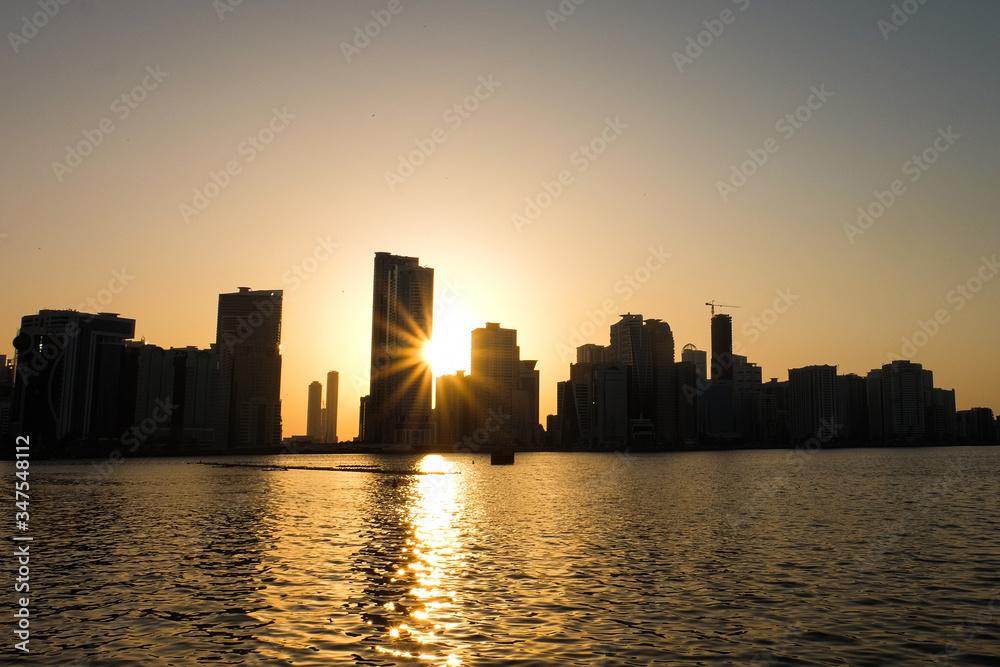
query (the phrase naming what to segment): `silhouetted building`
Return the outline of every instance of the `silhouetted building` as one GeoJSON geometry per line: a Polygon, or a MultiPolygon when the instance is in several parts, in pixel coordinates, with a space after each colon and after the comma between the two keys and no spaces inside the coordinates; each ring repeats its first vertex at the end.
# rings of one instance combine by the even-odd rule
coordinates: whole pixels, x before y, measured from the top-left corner
{"type": "Polygon", "coordinates": [[[471,336],[471,373],[477,411],[484,422],[491,411],[512,416],[498,425],[491,442],[504,445],[537,445],[541,443],[541,430],[538,418],[539,371],[535,369],[536,360],[521,360],[515,329],[502,329],[498,323],[487,323],[484,327],[473,330],[471,336]]]}
{"type": "Polygon", "coordinates": [[[120,390],[125,350],[124,341],[134,336],[135,321],[110,313],[89,314],[70,310],[42,310],[36,315],[23,316],[19,332],[13,342],[15,349],[15,379],[11,409],[11,431],[32,436],[32,455],[51,453],[59,444],[59,453],[71,454],[79,443],[108,439],[118,440],[122,434],[124,396],[120,390]]]}
{"type": "Polygon", "coordinates": [[[372,347],[369,401],[365,410],[364,442],[421,446],[433,444],[434,438],[431,411],[433,375],[430,366],[422,354],[423,346],[431,339],[433,312],[433,269],[419,266],[417,258],[397,256],[379,251],[375,256],[373,284],[372,347]]]}
{"type": "Polygon", "coordinates": [[[281,441],[281,414],[280,391],[281,367],[280,344],[283,291],[279,290],[252,290],[248,287],[240,287],[238,292],[219,294],[216,346],[221,356],[217,420],[217,443],[229,449],[278,445],[281,441]]]}
{"type": "MultiPolygon", "coordinates": [[[[605,355],[608,362],[622,364],[630,368],[628,389],[629,433],[642,432],[641,443],[666,447],[675,445],[677,441],[677,383],[674,365],[674,341],[672,332],[668,324],[658,319],[643,320],[642,315],[628,313],[610,327],[610,344],[605,355]]],[[[639,446],[639,441],[630,443],[639,446]]]]}
{"type": "Polygon", "coordinates": [[[868,440],[869,417],[868,413],[867,380],[856,374],[837,375],[837,417],[839,426],[837,437],[848,443],[862,443],[868,440]]]}
{"type": "Polygon", "coordinates": [[[712,356],[711,379],[733,380],[733,372],[732,355],[733,351],[732,340],[732,319],[730,315],[721,313],[711,316],[711,334],[712,356]]]}
{"type": "Polygon", "coordinates": [[[330,370],[327,375],[326,406],[325,406],[323,426],[324,434],[323,442],[334,444],[338,443],[337,429],[339,392],[339,371],[330,370]]]}
{"type": "Polygon", "coordinates": [[[628,391],[629,369],[624,363],[597,363],[592,365],[592,437],[595,444],[604,447],[622,448],[628,444],[628,391]]]}
{"type": "Polygon", "coordinates": [[[996,436],[995,419],[992,409],[983,407],[976,407],[968,410],[958,411],[956,415],[959,438],[974,443],[996,443],[996,436]]]}
{"type": "Polygon", "coordinates": [[[474,422],[479,413],[476,409],[472,379],[461,370],[452,375],[442,375],[436,378],[434,414],[437,432],[437,440],[439,445],[452,447],[455,451],[476,451],[481,444],[473,440],[465,441],[467,437],[471,439],[479,425],[474,422]]]}
{"type": "Polygon", "coordinates": [[[323,440],[322,425],[322,384],[318,381],[314,381],[308,386],[307,409],[307,430],[306,435],[314,442],[319,442],[323,440]]]}
{"type": "Polygon", "coordinates": [[[930,389],[925,388],[925,426],[928,439],[947,444],[957,436],[957,417],[955,391],[931,387],[930,389]]]}
{"type": "Polygon", "coordinates": [[[761,385],[761,409],[763,438],[765,442],[781,445],[787,445],[791,443],[791,401],[788,381],[779,382],[777,378],[771,378],[769,382],[761,385]]]}
{"type": "Polygon", "coordinates": [[[818,433],[829,430],[838,420],[837,391],[837,367],[828,365],[816,365],[788,370],[791,416],[791,435],[793,442],[800,443],[817,436],[818,433]]]}
{"type": "Polygon", "coordinates": [[[122,390],[127,402],[122,414],[128,428],[140,442],[136,449],[143,449],[215,444],[215,422],[219,376],[220,356],[216,349],[199,349],[193,346],[166,349],[140,341],[125,342],[125,359],[122,384],[122,390]]]}
{"type": "Polygon", "coordinates": [[[763,438],[762,409],[761,403],[762,369],[754,363],[748,361],[746,357],[741,355],[733,355],[734,423],[734,428],[745,441],[761,442],[763,438]]]}
{"type": "Polygon", "coordinates": [[[894,441],[899,440],[911,441],[921,439],[925,436],[924,377],[922,365],[903,360],[897,360],[870,371],[867,377],[867,390],[869,414],[869,435],[874,440],[894,441]]]}
{"type": "Polygon", "coordinates": [[[6,442],[4,436],[10,433],[11,421],[11,402],[13,394],[14,380],[14,368],[13,359],[8,359],[7,355],[0,355],[0,442],[6,442]]]}
{"type": "Polygon", "coordinates": [[[585,344],[577,347],[577,363],[600,363],[606,361],[606,347],[601,345],[593,344],[585,344]]]}

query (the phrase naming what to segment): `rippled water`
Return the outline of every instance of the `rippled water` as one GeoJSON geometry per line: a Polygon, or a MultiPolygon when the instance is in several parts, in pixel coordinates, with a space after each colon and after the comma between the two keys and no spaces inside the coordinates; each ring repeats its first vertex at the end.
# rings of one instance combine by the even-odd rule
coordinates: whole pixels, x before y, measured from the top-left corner
{"type": "MultiPolygon", "coordinates": [[[[1000,447],[820,451],[814,454],[766,451],[654,454],[518,454],[515,466],[489,466],[486,456],[326,456],[225,459],[310,466],[368,464],[399,471],[447,472],[439,475],[212,467],[178,459],[129,460],[100,474],[91,462],[31,464],[31,654],[15,656],[24,665],[554,665],[739,664],[772,665],[1000,665],[1000,447]]],[[[12,498],[12,464],[4,463],[5,497],[12,498]]],[[[11,629],[3,660],[13,664],[11,629]]],[[[11,567],[5,567],[5,590],[12,591],[11,567]]]]}

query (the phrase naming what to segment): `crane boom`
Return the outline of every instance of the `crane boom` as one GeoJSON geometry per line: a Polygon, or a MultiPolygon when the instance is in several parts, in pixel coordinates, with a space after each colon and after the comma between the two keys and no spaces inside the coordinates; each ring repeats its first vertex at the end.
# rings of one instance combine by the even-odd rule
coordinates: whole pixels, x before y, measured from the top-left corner
{"type": "Polygon", "coordinates": [[[715,312],[715,307],[724,308],[740,308],[740,306],[733,305],[717,304],[713,301],[704,303],[711,307],[711,314],[714,318],[715,312]]]}

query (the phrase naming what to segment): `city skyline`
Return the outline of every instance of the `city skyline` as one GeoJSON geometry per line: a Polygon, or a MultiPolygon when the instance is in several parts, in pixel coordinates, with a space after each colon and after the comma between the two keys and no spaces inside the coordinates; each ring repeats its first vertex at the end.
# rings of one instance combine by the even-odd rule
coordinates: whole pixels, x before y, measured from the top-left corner
{"type": "Polygon", "coordinates": [[[996,174],[1000,140],[995,124],[1000,57],[993,45],[1000,9],[991,3],[919,4],[914,12],[895,15],[893,2],[804,7],[795,3],[718,2],[708,6],[588,1],[568,13],[557,2],[471,7],[447,3],[338,5],[288,8],[259,3],[165,7],[117,3],[66,4],[36,27],[37,3],[7,3],[0,10],[6,40],[0,70],[9,87],[2,138],[13,158],[1,167],[0,277],[8,287],[0,314],[0,354],[11,355],[20,317],[46,309],[80,308],[117,313],[136,322],[135,336],[165,348],[210,345],[217,297],[241,285],[284,290],[281,406],[285,435],[306,433],[306,386],[333,368],[340,372],[338,437],[354,437],[358,401],[368,390],[371,253],[387,250],[413,256],[435,270],[434,333],[455,349],[468,348],[470,331],[492,321],[517,330],[519,346],[541,374],[540,417],[556,413],[556,389],[581,343],[607,344],[607,327],[627,312],[668,322],[677,354],[688,342],[711,351],[707,301],[732,305],[734,347],[762,367],[764,378],[786,378],[788,369],[825,363],[862,375],[898,356],[935,370],[935,384],[955,389],[959,409],[1000,406],[1000,360],[992,353],[1000,323],[996,174]]]}
{"type": "MultiPolygon", "coordinates": [[[[576,361],[556,384],[557,410],[541,415],[538,360],[521,360],[516,330],[488,322],[470,332],[469,375],[464,369],[431,371],[434,268],[420,265],[419,258],[376,252],[374,259],[370,393],[360,398],[357,414],[364,444],[415,447],[422,450],[461,445],[489,417],[505,414],[490,441],[559,449],[596,446],[672,448],[722,444],[782,446],[808,440],[818,424],[836,426],[836,439],[853,444],[911,441],[947,442],[950,437],[970,438],[975,410],[993,415],[991,405],[962,406],[954,390],[934,381],[934,369],[899,358],[863,373],[841,372],[839,366],[815,363],[788,369],[787,381],[776,377],[765,383],[762,368],[733,344],[732,316],[714,310],[739,307],[711,303],[711,356],[688,342],[678,356],[670,322],[626,312],[608,326],[608,344],[583,343],[575,349],[576,361]],[[431,411],[431,377],[445,378],[449,404],[443,410],[439,394],[431,411]],[[566,425],[586,414],[577,426],[566,425]]],[[[74,310],[45,310],[23,317],[14,346],[23,354],[15,373],[22,391],[35,394],[28,413],[15,388],[13,423],[56,431],[43,437],[113,438],[134,412],[136,425],[167,404],[171,442],[213,442],[222,449],[270,446],[303,433],[288,432],[280,400],[283,291],[243,288],[218,295],[216,342],[208,350],[192,345],[167,349],[135,337],[136,321],[110,313],[94,315],[74,310]],[[73,414],[48,405],[39,392],[64,374],[81,387],[63,395],[73,414]],[[214,435],[205,440],[205,427],[214,423],[214,435]],[[54,345],[60,354],[53,361],[48,349],[54,345]]],[[[339,371],[327,372],[327,396],[335,408],[323,405],[321,382],[309,383],[306,436],[313,442],[337,443],[339,371]]]]}

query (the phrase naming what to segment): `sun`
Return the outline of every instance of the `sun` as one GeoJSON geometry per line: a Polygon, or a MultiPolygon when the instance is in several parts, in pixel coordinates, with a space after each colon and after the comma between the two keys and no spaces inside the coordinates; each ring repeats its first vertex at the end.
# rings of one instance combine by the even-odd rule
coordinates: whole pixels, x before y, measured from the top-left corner
{"type": "Polygon", "coordinates": [[[477,326],[471,317],[457,309],[449,307],[439,313],[435,313],[432,339],[424,345],[423,356],[430,363],[434,377],[447,374],[453,374],[458,370],[470,371],[471,332],[477,326]]]}

